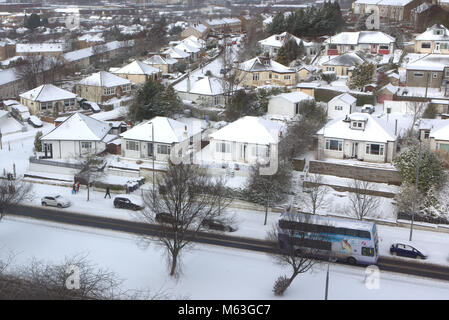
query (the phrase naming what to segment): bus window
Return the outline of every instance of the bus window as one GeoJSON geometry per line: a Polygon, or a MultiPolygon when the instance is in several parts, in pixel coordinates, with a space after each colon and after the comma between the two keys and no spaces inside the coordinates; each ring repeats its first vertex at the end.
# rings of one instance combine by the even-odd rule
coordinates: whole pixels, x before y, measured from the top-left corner
{"type": "Polygon", "coordinates": [[[362,255],[365,256],[374,256],[374,248],[362,247],[362,255]]]}

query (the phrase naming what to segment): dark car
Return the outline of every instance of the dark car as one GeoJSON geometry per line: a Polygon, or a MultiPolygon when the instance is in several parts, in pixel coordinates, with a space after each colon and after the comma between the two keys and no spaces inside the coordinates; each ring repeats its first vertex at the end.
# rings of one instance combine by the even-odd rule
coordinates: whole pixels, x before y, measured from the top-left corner
{"type": "Polygon", "coordinates": [[[394,255],[418,259],[425,259],[428,257],[423,252],[408,244],[396,243],[391,245],[390,250],[390,254],[394,255]]]}
{"type": "Polygon", "coordinates": [[[236,229],[229,225],[225,224],[220,221],[218,221],[211,219],[204,219],[202,223],[203,226],[210,229],[215,230],[221,231],[232,232],[236,231],[236,229]]]}
{"type": "Polygon", "coordinates": [[[175,221],[175,217],[168,213],[159,213],[155,215],[155,220],[160,223],[173,223],[175,221]]]}
{"type": "Polygon", "coordinates": [[[142,210],[143,208],[143,206],[142,205],[137,203],[137,201],[125,196],[118,196],[114,198],[114,207],[116,208],[120,208],[133,210],[137,211],[138,210],[142,210]]]}

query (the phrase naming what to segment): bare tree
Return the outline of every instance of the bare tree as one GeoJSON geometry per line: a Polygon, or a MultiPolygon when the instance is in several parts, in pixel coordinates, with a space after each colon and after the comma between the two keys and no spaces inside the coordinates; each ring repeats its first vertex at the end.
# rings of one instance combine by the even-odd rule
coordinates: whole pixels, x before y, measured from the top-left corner
{"type": "Polygon", "coordinates": [[[290,210],[284,213],[279,220],[279,230],[276,225],[268,232],[267,239],[273,246],[274,255],[273,256],[277,264],[289,267],[291,271],[289,276],[280,276],[275,282],[273,288],[274,295],[283,295],[297,276],[308,271],[319,261],[315,260],[319,253],[323,254],[319,249],[329,250],[328,243],[304,232],[306,230],[299,230],[296,226],[304,225],[311,222],[313,216],[309,214],[300,214],[290,210]]]}
{"type": "Polygon", "coordinates": [[[411,136],[414,131],[414,127],[417,121],[422,115],[425,109],[427,104],[423,102],[419,101],[407,101],[406,104],[407,109],[407,113],[412,115],[413,116],[413,120],[411,125],[408,131],[411,136]]]}
{"type": "Polygon", "coordinates": [[[8,209],[24,200],[27,200],[32,198],[31,190],[33,185],[27,183],[20,179],[14,179],[11,175],[9,180],[0,176],[0,221],[7,213],[8,209]]]}
{"type": "Polygon", "coordinates": [[[348,185],[352,190],[349,194],[350,205],[350,209],[357,219],[362,220],[366,216],[373,213],[379,206],[380,202],[379,197],[372,195],[372,192],[377,190],[372,183],[366,181],[362,181],[355,179],[348,185]]]}
{"type": "Polygon", "coordinates": [[[304,180],[303,190],[306,194],[301,195],[300,200],[304,205],[307,209],[307,210],[313,214],[317,214],[315,212],[326,204],[326,195],[328,192],[329,188],[323,184],[323,179],[322,175],[316,174],[308,174],[305,182],[304,180]]]}
{"type": "Polygon", "coordinates": [[[188,247],[196,237],[199,231],[203,229],[208,221],[228,222],[224,210],[231,202],[230,195],[224,185],[222,180],[213,179],[198,167],[181,163],[176,165],[170,162],[166,173],[157,177],[155,189],[145,194],[144,199],[147,209],[142,211],[139,215],[140,220],[151,223],[155,221],[160,224],[161,232],[157,237],[167,254],[170,276],[178,275],[180,270],[181,254],[184,248],[188,247]]]}
{"type": "Polygon", "coordinates": [[[22,63],[15,68],[15,72],[18,77],[25,80],[25,83],[28,89],[34,88],[39,86],[43,81],[43,73],[45,70],[45,56],[36,55],[38,56],[30,56],[25,58],[22,63]]]}
{"type": "Polygon", "coordinates": [[[91,200],[90,199],[90,188],[95,181],[104,175],[104,171],[106,164],[104,160],[96,157],[92,155],[88,155],[80,160],[81,169],[79,171],[75,176],[75,180],[87,186],[87,201],[91,200]]]}

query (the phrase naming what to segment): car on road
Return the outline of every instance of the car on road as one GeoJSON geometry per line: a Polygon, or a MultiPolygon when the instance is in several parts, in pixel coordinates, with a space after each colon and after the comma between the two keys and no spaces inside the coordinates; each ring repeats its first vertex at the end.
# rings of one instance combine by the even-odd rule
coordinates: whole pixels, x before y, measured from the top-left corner
{"type": "Polygon", "coordinates": [[[115,208],[119,208],[128,209],[136,211],[144,209],[143,202],[138,199],[135,198],[128,195],[117,195],[114,199],[113,203],[115,208]]]}
{"type": "Polygon", "coordinates": [[[60,195],[52,195],[48,196],[45,196],[41,198],[41,204],[44,206],[54,206],[60,208],[65,208],[70,206],[71,204],[71,202],[60,195]]]}
{"type": "Polygon", "coordinates": [[[427,259],[428,256],[421,250],[409,244],[403,243],[395,243],[391,245],[390,249],[390,253],[395,256],[399,256],[412,258],[419,259],[427,259]]]}
{"type": "Polygon", "coordinates": [[[156,222],[161,223],[173,223],[175,221],[175,217],[168,213],[157,213],[155,217],[156,222]]]}
{"type": "Polygon", "coordinates": [[[230,225],[223,223],[223,222],[212,219],[204,219],[201,224],[205,227],[212,230],[223,231],[229,232],[233,232],[238,230],[230,225]]]}
{"type": "Polygon", "coordinates": [[[362,107],[361,112],[363,113],[367,113],[371,114],[374,113],[375,110],[373,105],[367,104],[366,104],[362,107]]]}

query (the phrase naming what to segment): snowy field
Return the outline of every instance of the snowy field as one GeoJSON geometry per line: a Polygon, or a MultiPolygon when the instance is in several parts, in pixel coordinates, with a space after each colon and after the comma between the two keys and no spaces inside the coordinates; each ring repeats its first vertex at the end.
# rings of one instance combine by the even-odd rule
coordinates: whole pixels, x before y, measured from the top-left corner
{"type": "MultiPolygon", "coordinates": [[[[1,258],[5,258],[11,251],[16,255],[11,266],[27,264],[33,257],[42,261],[57,263],[68,257],[75,255],[87,255],[87,259],[98,266],[114,271],[124,282],[124,287],[130,289],[149,289],[154,292],[163,292],[172,298],[207,299],[276,299],[271,290],[275,279],[288,271],[275,264],[269,255],[242,250],[230,249],[213,246],[198,245],[183,254],[183,274],[176,280],[168,276],[163,253],[157,243],[152,243],[147,247],[142,246],[138,238],[122,233],[106,232],[88,228],[78,228],[23,219],[7,218],[0,225],[1,258]]],[[[368,289],[365,285],[364,268],[330,265],[329,299],[449,299],[449,283],[389,273],[380,273],[379,289],[368,289]]],[[[313,269],[295,280],[283,299],[323,299],[327,265],[316,265],[313,269]]]]}

